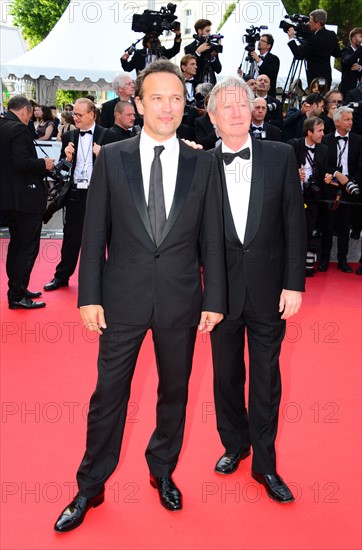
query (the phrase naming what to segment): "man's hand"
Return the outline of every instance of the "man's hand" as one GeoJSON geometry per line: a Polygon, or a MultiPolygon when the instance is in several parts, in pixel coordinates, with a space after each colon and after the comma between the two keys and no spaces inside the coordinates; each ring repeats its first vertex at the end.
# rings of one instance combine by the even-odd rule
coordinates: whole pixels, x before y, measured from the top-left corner
{"type": "Polygon", "coordinates": [[[203,149],[203,147],[202,145],[195,142],[196,141],[192,141],[185,139],[180,140],[182,141],[187,145],[193,148],[194,149],[203,149]]]}
{"type": "Polygon", "coordinates": [[[351,70],[354,71],[360,71],[361,69],[361,65],[357,64],[359,63],[355,63],[351,66],[351,70]]]}
{"type": "Polygon", "coordinates": [[[221,322],[224,316],[223,314],[205,311],[201,313],[200,323],[199,321],[199,323],[198,330],[203,334],[211,332],[217,324],[221,322]]]}
{"type": "Polygon", "coordinates": [[[209,51],[212,46],[213,45],[206,43],[208,42],[203,42],[196,50],[196,52],[200,54],[204,52],[205,51],[209,51]]]}
{"type": "Polygon", "coordinates": [[[121,59],[127,61],[129,59],[130,55],[128,52],[125,52],[121,57],[121,59]]]}
{"type": "Polygon", "coordinates": [[[299,310],[301,306],[302,302],[302,296],[301,292],[283,289],[281,293],[279,304],[279,312],[282,313],[281,319],[285,320],[290,317],[296,314],[299,310]]]}
{"type": "Polygon", "coordinates": [[[65,149],[64,151],[66,156],[66,160],[69,162],[71,162],[75,151],[74,144],[73,142],[69,142],[69,143],[65,149]]]}
{"type": "Polygon", "coordinates": [[[333,182],[333,175],[328,173],[326,173],[324,178],[324,182],[327,184],[330,184],[334,186],[339,186],[339,184],[335,182],[333,182]]]}
{"type": "Polygon", "coordinates": [[[344,175],[344,174],[339,171],[338,170],[335,174],[335,178],[338,180],[341,185],[345,185],[347,184],[349,180],[347,176],[344,175]]]}
{"type": "Polygon", "coordinates": [[[303,102],[301,108],[301,110],[303,114],[307,114],[310,110],[311,109],[311,105],[309,103],[305,102],[303,102]]]}
{"type": "Polygon", "coordinates": [[[103,307],[99,305],[90,305],[86,306],[80,306],[80,312],[84,325],[88,330],[92,332],[96,332],[99,334],[103,333],[101,329],[107,328],[106,326],[103,307]]]}
{"type": "Polygon", "coordinates": [[[288,36],[290,40],[294,40],[295,38],[295,29],[293,27],[289,27],[288,31],[287,32],[288,36]]]}
{"type": "Polygon", "coordinates": [[[44,158],[45,162],[46,171],[47,170],[52,170],[54,167],[55,163],[55,159],[48,158],[44,158]]]}
{"type": "Polygon", "coordinates": [[[92,152],[93,150],[93,154],[97,157],[101,149],[101,146],[94,142],[92,152]]]}
{"type": "Polygon", "coordinates": [[[250,51],[250,55],[256,63],[258,63],[262,60],[261,59],[256,51],[255,50],[251,52],[250,51]]]}

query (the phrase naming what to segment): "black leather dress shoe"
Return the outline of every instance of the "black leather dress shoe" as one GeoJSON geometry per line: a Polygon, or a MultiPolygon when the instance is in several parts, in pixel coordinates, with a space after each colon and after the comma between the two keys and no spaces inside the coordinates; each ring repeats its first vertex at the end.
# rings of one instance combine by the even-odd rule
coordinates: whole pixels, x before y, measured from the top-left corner
{"type": "Polygon", "coordinates": [[[256,481],[264,486],[269,497],[275,501],[281,503],[287,503],[292,502],[295,500],[291,492],[280,476],[277,474],[261,474],[256,472],[252,472],[252,476],[256,481]]]}
{"type": "Polygon", "coordinates": [[[155,477],[150,474],[150,482],[151,486],[157,489],[159,494],[160,500],[161,505],[165,508],[170,511],[178,511],[182,509],[182,495],[180,491],[176,486],[173,481],[171,477],[155,477]]]}
{"type": "Polygon", "coordinates": [[[87,497],[76,495],[72,502],[64,509],[54,526],[54,530],[58,532],[66,532],[77,528],[83,521],[88,510],[93,507],[94,508],[98,506],[104,502],[104,491],[95,497],[87,497]]]}
{"type": "Polygon", "coordinates": [[[337,267],[340,270],[345,273],[352,273],[353,271],[352,269],[346,261],[342,262],[338,262],[337,267]]]}
{"type": "Polygon", "coordinates": [[[51,291],[56,290],[61,287],[64,287],[69,285],[69,281],[67,280],[63,280],[56,277],[55,277],[48,283],[43,287],[45,291],[51,291]]]}
{"type": "Polygon", "coordinates": [[[322,260],[319,265],[317,269],[318,269],[319,272],[327,272],[328,270],[328,266],[329,268],[328,262],[323,262],[322,260]]]}
{"type": "Polygon", "coordinates": [[[30,298],[25,297],[18,301],[9,301],[9,309],[24,309],[29,310],[42,308],[46,306],[46,302],[35,302],[30,299],[30,298]]]}
{"type": "Polygon", "coordinates": [[[43,293],[39,291],[35,292],[32,292],[26,289],[24,292],[25,297],[32,299],[34,299],[40,297],[42,294],[43,293]]]}
{"type": "Polygon", "coordinates": [[[358,275],[362,275],[362,263],[357,269],[355,273],[358,275]]]}
{"type": "Polygon", "coordinates": [[[240,453],[226,453],[220,458],[216,464],[214,471],[220,474],[231,474],[237,470],[239,465],[240,461],[246,459],[250,454],[250,450],[240,453]]]}

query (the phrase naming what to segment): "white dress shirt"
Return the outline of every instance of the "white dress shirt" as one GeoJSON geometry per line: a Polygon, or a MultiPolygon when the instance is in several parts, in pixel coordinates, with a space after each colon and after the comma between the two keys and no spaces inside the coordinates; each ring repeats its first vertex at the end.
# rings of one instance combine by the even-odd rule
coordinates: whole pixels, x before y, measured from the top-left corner
{"type": "MultiPolygon", "coordinates": [[[[242,149],[249,147],[251,154],[250,159],[247,160],[237,157],[228,165],[224,164],[225,177],[230,206],[236,231],[239,238],[242,243],[244,242],[245,232],[247,220],[251,187],[252,167],[252,143],[250,135],[242,149]]],[[[223,143],[222,144],[222,153],[235,153],[223,143]]]]}
{"type": "Polygon", "coordinates": [[[93,134],[86,134],[82,136],[79,133],[75,168],[74,171],[74,182],[77,186],[78,189],[88,189],[93,169],[93,136],[95,128],[95,124],[89,129],[93,134]]]}
{"type": "Polygon", "coordinates": [[[166,148],[160,156],[161,163],[162,167],[164,196],[166,215],[168,217],[172,204],[175,190],[179,158],[179,142],[176,135],[161,143],[151,138],[142,128],[140,140],[140,153],[143,184],[146,202],[148,205],[149,185],[151,167],[154,157],[154,147],[162,145],[166,148]]]}
{"type": "MultiPolygon", "coordinates": [[[[337,165],[340,164],[342,165],[342,173],[345,175],[349,174],[348,173],[348,160],[349,138],[349,133],[347,133],[344,137],[348,138],[347,142],[340,140],[337,141],[337,165]],[[343,150],[343,153],[340,161],[340,154],[343,150]]],[[[338,138],[340,135],[336,129],[335,133],[335,137],[338,138]]]]}

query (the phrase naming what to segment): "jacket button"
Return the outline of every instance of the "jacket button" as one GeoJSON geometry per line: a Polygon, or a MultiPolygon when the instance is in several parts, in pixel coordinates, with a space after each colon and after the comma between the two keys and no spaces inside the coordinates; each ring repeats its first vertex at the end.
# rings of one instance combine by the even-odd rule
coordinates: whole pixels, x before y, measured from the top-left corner
{"type": "Polygon", "coordinates": [[[157,253],[153,256],[157,259],[161,256],[159,255],[161,254],[157,253]]]}

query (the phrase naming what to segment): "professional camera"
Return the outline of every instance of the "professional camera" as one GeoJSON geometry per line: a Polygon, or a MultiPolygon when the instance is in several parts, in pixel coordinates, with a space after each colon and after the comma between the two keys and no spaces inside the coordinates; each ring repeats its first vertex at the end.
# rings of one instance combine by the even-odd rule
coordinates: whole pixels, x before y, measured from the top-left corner
{"type": "Polygon", "coordinates": [[[212,49],[218,53],[222,53],[223,49],[223,46],[221,45],[221,41],[224,37],[223,35],[219,34],[214,34],[205,36],[201,36],[197,34],[193,34],[193,38],[198,41],[199,44],[207,43],[207,44],[212,46],[212,49]]]}
{"type": "Polygon", "coordinates": [[[54,167],[52,170],[47,170],[47,177],[53,180],[55,183],[51,188],[48,193],[50,200],[53,200],[60,188],[62,188],[65,183],[67,183],[70,177],[70,173],[72,165],[72,163],[65,160],[66,159],[61,159],[54,167]]]}
{"type": "Polygon", "coordinates": [[[257,130],[255,130],[249,133],[256,139],[258,139],[262,140],[266,139],[266,133],[263,129],[261,132],[257,130]]]}
{"type": "Polygon", "coordinates": [[[311,198],[316,198],[320,193],[320,188],[313,175],[310,175],[308,179],[308,180],[303,183],[303,189],[304,195],[306,199],[311,198]]]}
{"type": "Polygon", "coordinates": [[[250,54],[251,52],[255,51],[256,42],[260,40],[260,31],[268,29],[268,26],[254,27],[252,24],[249,29],[246,29],[246,34],[243,35],[243,43],[247,44],[244,50],[248,52],[248,54],[245,60],[251,63],[254,61],[250,54]]]}
{"type": "Polygon", "coordinates": [[[297,38],[301,39],[305,39],[312,35],[308,24],[309,20],[309,16],[297,14],[290,15],[292,16],[286,15],[284,19],[289,19],[292,23],[282,20],[279,26],[285,33],[288,33],[289,28],[294,27],[297,38]]]}
{"type": "Polygon", "coordinates": [[[277,110],[278,108],[278,107],[277,103],[273,102],[274,103],[269,103],[267,104],[267,108],[268,112],[272,112],[277,110]]]}
{"type": "Polygon", "coordinates": [[[175,13],[177,6],[169,2],[166,7],[162,6],[160,11],[146,10],[141,14],[134,14],[132,20],[132,30],[136,32],[142,32],[147,35],[152,34],[157,35],[161,35],[163,31],[180,30],[180,23],[176,21],[177,17],[175,13]]]}
{"type": "Polygon", "coordinates": [[[359,102],[350,102],[346,105],[348,108],[355,109],[359,108],[359,102]]]}
{"type": "Polygon", "coordinates": [[[358,185],[352,178],[347,182],[346,187],[346,189],[349,194],[353,196],[356,196],[360,195],[360,190],[358,185]]]}

